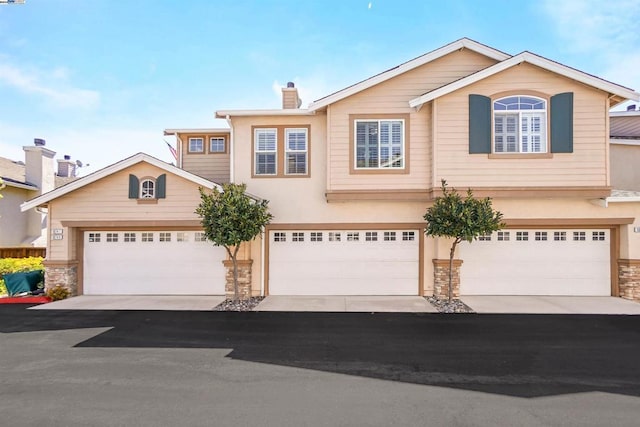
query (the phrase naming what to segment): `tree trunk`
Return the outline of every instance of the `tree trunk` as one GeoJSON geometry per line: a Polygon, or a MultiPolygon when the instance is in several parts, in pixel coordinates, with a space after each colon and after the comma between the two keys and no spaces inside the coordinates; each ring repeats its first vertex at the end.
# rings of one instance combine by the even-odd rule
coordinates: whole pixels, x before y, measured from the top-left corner
{"type": "Polygon", "coordinates": [[[448,302],[451,303],[453,294],[452,290],[453,268],[453,262],[455,253],[455,249],[458,242],[457,240],[454,240],[454,243],[453,243],[450,251],[449,268],[448,293],[448,302]]]}
{"type": "Polygon", "coordinates": [[[234,291],[234,300],[235,302],[239,301],[239,291],[238,276],[237,255],[239,247],[239,245],[237,245],[234,250],[233,255],[231,255],[233,266],[234,291]]]}

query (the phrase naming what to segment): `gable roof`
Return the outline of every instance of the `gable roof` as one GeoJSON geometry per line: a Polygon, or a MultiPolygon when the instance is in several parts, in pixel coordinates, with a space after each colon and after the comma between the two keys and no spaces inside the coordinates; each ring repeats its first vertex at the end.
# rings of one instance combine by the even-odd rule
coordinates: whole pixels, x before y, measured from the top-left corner
{"type": "Polygon", "coordinates": [[[203,187],[211,189],[216,188],[221,189],[220,185],[167,163],[149,155],[144,153],[139,153],[130,157],[85,176],[28,201],[24,202],[21,206],[21,211],[25,211],[45,204],[52,200],[62,196],[110,175],[123,170],[138,163],[144,162],[157,167],[169,173],[176,175],[193,182],[203,187]]]}
{"type": "Polygon", "coordinates": [[[418,109],[425,103],[491,76],[524,62],[537,66],[544,69],[618,96],[622,101],[627,99],[640,100],[640,94],[631,89],[608,81],[548,59],[526,51],[517,55],[441,87],[428,92],[408,102],[410,106],[418,109]]]}
{"type": "Polygon", "coordinates": [[[498,61],[504,61],[512,56],[505,53],[467,38],[462,38],[458,40],[432,51],[383,72],[311,103],[308,107],[308,111],[315,111],[350,96],[411,70],[433,61],[457,50],[465,48],[476,52],[498,61]]]}

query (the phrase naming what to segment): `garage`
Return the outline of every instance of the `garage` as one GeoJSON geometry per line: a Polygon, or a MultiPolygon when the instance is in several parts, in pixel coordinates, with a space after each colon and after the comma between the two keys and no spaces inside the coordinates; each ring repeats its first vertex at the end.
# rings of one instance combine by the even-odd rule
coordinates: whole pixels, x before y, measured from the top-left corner
{"type": "Polygon", "coordinates": [[[151,231],[118,231],[109,230],[105,231],[84,231],[83,289],[85,295],[223,295],[225,291],[225,270],[222,262],[225,258],[225,250],[206,241],[202,232],[192,231],[157,230],[151,231]]]}
{"type": "Polygon", "coordinates": [[[461,278],[460,291],[461,295],[544,295],[607,296],[611,295],[611,265],[610,260],[611,234],[609,229],[507,229],[485,236],[471,243],[462,243],[460,249],[460,257],[463,261],[460,272],[461,278]]]}
{"type": "Polygon", "coordinates": [[[277,230],[269,231],[269,253],[268,292],[272,295],[417,295],[419,291],[419,230],[277,230]]]}

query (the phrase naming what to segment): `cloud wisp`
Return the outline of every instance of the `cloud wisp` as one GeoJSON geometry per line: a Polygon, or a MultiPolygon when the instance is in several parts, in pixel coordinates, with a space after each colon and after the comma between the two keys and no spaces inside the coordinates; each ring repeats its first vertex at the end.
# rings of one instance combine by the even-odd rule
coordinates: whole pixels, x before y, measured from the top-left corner
{"type": "Polygon", "coordinates": [[[98,106],[100,102],[100,93],[96,91],[78,88],[68,83],[68,71],[63,68],[57,68],[43,72],[38,72],[16,66],[5,61],[0,64],[0,83],[14,88],[26,94],[41,96],[47,103],[56,108],[94,108],[98,106]]]}

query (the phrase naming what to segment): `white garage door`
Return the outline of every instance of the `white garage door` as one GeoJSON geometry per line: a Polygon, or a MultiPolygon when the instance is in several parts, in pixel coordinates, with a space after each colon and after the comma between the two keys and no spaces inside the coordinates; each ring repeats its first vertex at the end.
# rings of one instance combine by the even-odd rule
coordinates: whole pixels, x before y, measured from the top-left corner
{"type": "Polygon", "coordinates": [[[205,241],[202,233],[191,231],[93,231],[84,233],[83,293],[89,295],[155,295],[221,295],[225,293],[225,271],[221,261],[225,259],[225,250],[205,241]]]}
{"type": "Polygon", "coordinates": [[[460,256],[463,261],[461,269],[461,295],[567,295],[602,296],[611,295],[610,278],[610,233],[608,229],[596,230],[590,229],[578,230],[574,229],[560,230],[518,230],[510,229],[495,233],[480,240],[462,244],[460,248],[460,256]]]}
{"type": "Polygon", "coordinates": [[[274,295],[417,295],[419,287],[419,230],[298,230],[296,231],[270,231],[269,236],[269,294],[274,295]]]}

